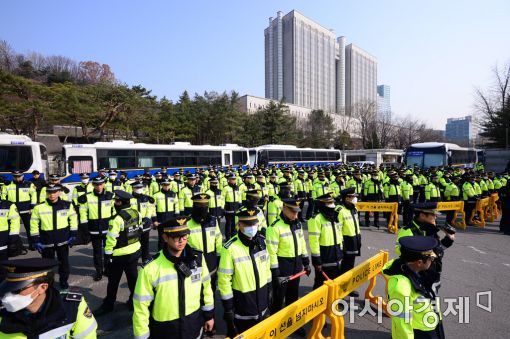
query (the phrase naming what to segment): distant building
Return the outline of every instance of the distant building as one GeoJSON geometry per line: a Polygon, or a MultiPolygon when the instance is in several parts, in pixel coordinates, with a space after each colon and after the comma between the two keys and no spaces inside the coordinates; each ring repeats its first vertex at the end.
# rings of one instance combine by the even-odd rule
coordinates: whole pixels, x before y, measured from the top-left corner
{"type": "Polygon", "coordinates": [[[336,37],[334,31],[324,27],[294,10],[286,14],[278,12],[276,18],[269,18],[269,26],[264,30],[265,44],[265,97],[271,99],[313,109],[321,109],[326,112],[344,114],[348,105],[353,105],[361,101],[370,101],[377,105],[377,59],[353,44],[347,46],[345,37],[336,37]]]}
{"type": "Polygon", "coordinates": [[[391,115],[390,86],[386,85],[378,85],[377,87],[377,91],[378,97],[377,102],[378,110],[377,108],[378,116],[381,117],[388,117],[388,121],[389,120],[391,119],[391,115]]]}
{"type": "Polygon", "coordinates": [[[350,115],[352,108],[359,104],[369,104],[374,105],[374,112],[377,104],[377,59],[362,49],[353,44],[351,44],[346,46],[346,53],[345,64],[346,74],[345,78],[346,90],[346,102],[345,100],[346,113],[350,115]]]}
{"type": "Polygon", "coordinates": [[[447,120],[445,132],[445,138],[449,141],[465,146],[470,145],[474,145],[477,135],[477,130],[472,116],[468,116],[460,118],[448,118],[447,120]]]}

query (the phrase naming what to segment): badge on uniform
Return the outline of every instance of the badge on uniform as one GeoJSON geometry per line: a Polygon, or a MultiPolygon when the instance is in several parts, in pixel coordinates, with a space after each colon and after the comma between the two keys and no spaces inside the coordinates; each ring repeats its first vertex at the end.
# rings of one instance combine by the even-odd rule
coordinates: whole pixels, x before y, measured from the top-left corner
{"type": "Polygon", "coordinates": [[[84,312],[83,314],[85,317],[90,319],[90,317],[91,319],[93,315],[89,307],[87,305],[87,307],[84,312]]]}
{"type": "Polygon", "coordinates": [[[200,270],[197,268],[193,269],[192,268],[191,282],[193,283],[197,282],[201,280],[201,270],[200,270]]]}

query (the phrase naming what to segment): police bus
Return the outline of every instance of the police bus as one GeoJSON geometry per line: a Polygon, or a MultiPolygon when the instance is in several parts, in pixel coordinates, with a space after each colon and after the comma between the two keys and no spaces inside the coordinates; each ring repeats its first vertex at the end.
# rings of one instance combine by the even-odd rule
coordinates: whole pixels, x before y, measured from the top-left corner
{"type": "Polygon", "coordinates": [[[455,144],[449,143],[427,142],[425,143],[415,143],[406,148],[404,157],[404,161],[407,166],[412,166],[417,165],[421,168],[429,168],[433,166],[447,166],[471,168],[478,162],[483,160],[483,151],[478,149],[472,148],[461,147],[455,144]]]}
{"type": "Polygon", "coordinates": [[[192,172],[197,168],[202,168],[209,165],[220,166],[227,166],[231,165],[235,167],[248,165],[248,150],[235,144],[224,144],[219,146],[201,145],[192,145],[188,142],[177,142],[170,144],[155,144],[135,143],[131,141],[114,141],[110,142],[97,142],[93,144],[74,144],[64,145],[62,157],[65,161],[62,162],[64,167],[60,171],[65,174],[62,182],[67,184],[80,182],[79,173],[91,173],[91,177],[95,176],[100,168],[113,169],[127,172],[128,178],[131,178],[138,174],[142,174],[146,168],[152,173],[163,167],[167,167],[168,173],[172,174],[183,168],[192,172]]]}
{"type": "Polygon", "coordinates": [[[32,141],[29,137],[22,135],[15,135],[0,133],[0,175],[4,177],[7,180],[12,180],[11,170],[19,170],[27,173],[24,179],[30,179],[32,171],[36,170],[40,172],[43,178],[47,176],[49,167],[48,166],[48,158],[46,146],[41,143],[32,141]]]}
{"type": "Polygon", "coordinates": [[[250,166],[259,165],[280,165],[284,164],[307,165],[336,164],[342,162],[341,152],[338,150],[330,149],[299,148],[292,145],[263,145],[261,146],[249,149],[249,162],[250,166]]]}

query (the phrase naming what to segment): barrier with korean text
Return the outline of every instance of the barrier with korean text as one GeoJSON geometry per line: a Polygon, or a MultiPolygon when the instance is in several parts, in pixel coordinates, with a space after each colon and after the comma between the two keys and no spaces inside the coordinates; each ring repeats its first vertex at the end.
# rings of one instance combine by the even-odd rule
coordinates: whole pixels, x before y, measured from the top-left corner
{"type": "Polygon", "coordinates": [[[466,218],[464,210],[464,201],[446,201],[444,202],[439,202],[437,208],[438,211],[454,211],[455,213],[455,217],[453,221],[453,226],[457,228],[464,229],[466,229],[466,218]],[[459,222],[457,219],[457,215],[459,214],[461,215],[461,219],[459,222]]]}
{"type": "Polygon", "coordinates": [[[370,281],[364,297],[374,304],[381,303],[385,307],[386,305],[381,296],[374,296],[372,292],[375,285],[377,275],[381,273],[382,269],[389,259],[389,253],[381,250],[378,254],[360,264],[336,279],[325,281],[323,286],[309,293],[283,309],[234,338],[252,339],[285,338],[312,320],[314,322],[307,338],[324,339],[322,332],[327,316],[331,321],[331,338],[344,338],[344,317],[334,312],[339,300],[343,298],[363,284],[370,281]]]}
{"type": "Polygon", "coordinates": [[[470,216],[469,215],[468,223],[484,228],[486,224],[485,219],[487,209],[489,206],[490,199],[491,198],[488,197],[477,200],[476,203],[475,207],[473,210],[470,216]]]}
{"type": "Polygon", "coordinates": [[[389,212],[391,213],[388,224],[388,232],[396,234],[398,230],[398,203],[394,202],[358,202],[356,205],[356,209],[360,212],[389,212]]]}

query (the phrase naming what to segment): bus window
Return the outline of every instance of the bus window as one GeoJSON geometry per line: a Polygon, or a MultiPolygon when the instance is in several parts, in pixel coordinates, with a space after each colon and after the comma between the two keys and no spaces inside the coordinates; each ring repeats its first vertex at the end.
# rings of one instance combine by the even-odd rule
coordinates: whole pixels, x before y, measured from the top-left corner
{"type": "MultiPolygon", "coordinates": [[[[246,151],[233,151],[233,165],[245,165],[247,161],[247,156],[246,151]]],[[[254,164],[255,162],[255,151],[250,151],[250,164],[254,164]],[[253,155],[253,160],[252,157],[252,153],[253,155]]]]}
{"type": "Polygon", "coordinates": [[[288,161],[301,161],[301,152],[299,151],[285,151],[285,160],[288,161]]]}
{"type": "Polygon", "coordinates": [[[40,149],[41,157],[42,160],[48,160],[48,157],[46,147],[44,145],[40,145],[40,149]]]}
{"type": "Polygon", "coordinates": [[[436,166],[441,166],[445,165],[444,162],[444,154],[431,154],[425,153],[423,166],[426,168],[433,166],[438,167],[436,166]]]}
{"type": "Polygon", "coordinates": [[[224,156],[224,165],[226,166],[231,165],[231,155],[229,153],[225,153],[224,156]]]}
{"type": "Polygon", "coordinates": [[[301,151],[301,156],[303,161],[312,161],[316,160],[315,155],[315,151],[301,151]]]}
{"type": "Polygon", "coordinates": [[[262,164],[267,165],[269,161],[268,160],[268,152],[267,150],[263,150],[258,152],[258,164],[262,164]]]}
{"type": "Polygon", "coordinates": [[[19,170],[24,172],[28,170],[31,166],[33,162],[33,157],[32,153],[31,146],[0,146],[0,171],[5,172],[9,172],[15,170],[19,170]]]}
{"type": "Polygon", "coordinates": [[[272,150],[268,152],[269,154],[269,161],[272,162],[278,162],[283,161],[285,160],[284,151],[278,151],[272,150]]]}
{"type": "Polygon", "coordinates": [[[257,162],[256,155],[256,151],[254,150],[250,150],[249,153],[249,158],[250,158],[249,162],[250,166],[252,166],[256,164],[257,162]]]}
{"type": "Polygon", "coordinates": [[[71,174],[89,173],[93,172],[93,166],[92,161],[93,163],[92,157],[88,156],[71,156],[68,160],[68,172],[71,174]]]}

